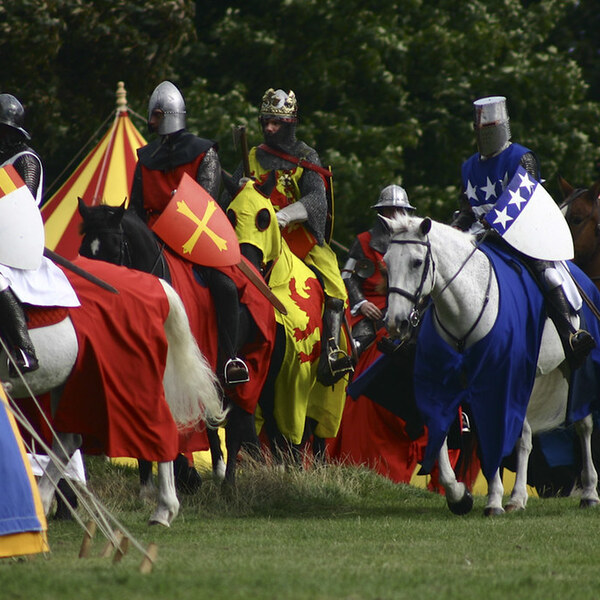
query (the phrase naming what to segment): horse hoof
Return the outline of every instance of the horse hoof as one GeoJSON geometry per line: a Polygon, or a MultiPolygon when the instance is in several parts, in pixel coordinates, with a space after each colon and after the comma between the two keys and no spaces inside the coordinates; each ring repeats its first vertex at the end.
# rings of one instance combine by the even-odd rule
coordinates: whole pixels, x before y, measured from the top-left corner
{"type": "Polygon", "coordinates": [[[172,512],[168,511],[157,510],[148,521],[148,526],[160,525],[168,529],[175,516],[172,512]]]}
{"type": "Polygon", "coordinates": [[[583,509],[590,508],[596,506],[600,503],[600,501],[595,499],[581,499],[579,505],[579,507],[583,509]]]}
{"type": "Polygon", "coordinates": [[[170,524],[168,521],[159,519],[154,517],[153,517],[149,519],[148,524],[149,526],[160,525],[166,528],[170,528],[170,524]]]}
{"type": "Polygon", "coordinates": [[[471,494],[467,489],[465,492],[461,500],[457,502],[453,503],[448,503],[448,506],[451,512],[456,515],[463,515],[467,514],[472,510],[473,506],[473,498],[471,494]]]}
{"type": "Polygon", "coordinates": [[[501,508],[495,507],[486,507],[484,510],[484,516],[488,517],[495,516],[499,516],[503,515],[505,511],[501,508]]]}
{"type": "Polygon", "coordinates": [[[504,512],[509,513],[514,512],[521,511],[525,510],[525,508],[521,506],[514,504],[510,504],[510,503],[505,506],[504,511],[504,512]]]}

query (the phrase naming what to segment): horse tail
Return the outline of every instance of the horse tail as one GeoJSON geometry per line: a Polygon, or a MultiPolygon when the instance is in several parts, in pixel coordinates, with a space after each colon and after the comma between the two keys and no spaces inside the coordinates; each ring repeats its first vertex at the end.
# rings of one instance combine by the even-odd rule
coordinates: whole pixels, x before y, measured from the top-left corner
{"type": "Polygon", "coordinates": [[[192,333],[182,300],[177,293],[168,283],[161,279],[170,307],[169,314],[165,323],[165,331],[168,343],[167,363],[163,380],[166,398],[175,421],[181,429],[197,424],[201,419],[211,427],[216,427],[224,421],[227,413],[222,404],[221,387],[215,374],[201,352],[192,333]]]}

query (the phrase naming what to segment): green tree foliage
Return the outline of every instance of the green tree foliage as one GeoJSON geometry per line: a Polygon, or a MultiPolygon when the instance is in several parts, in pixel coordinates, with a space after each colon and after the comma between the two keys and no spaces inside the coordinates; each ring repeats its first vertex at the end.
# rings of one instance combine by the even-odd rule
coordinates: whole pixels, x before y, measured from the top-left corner
{"type": "Polygon", "coordinates": [[[178,85],[187,100],[189,129],[219,142],[223,166],[231,172],[240,160],[231,137],[231,125],[247,124],[251,144],[261,141],[256,112],[263,93],[269,87],[295,90],[301,111],[297,135],[318,150],[324,164],[332,166],[335,175],[337,240],[348,245],[356,232],[371,225],[374,215],[370,208],[382,187],[394,182],[404,186],[421,213],[448,221],[458,201],[461,163],[475,150],[472,128],[472,100],[485,95],[507,95],[514,139],[538,153],[548,188],[558,201],[556,177],[559,172],[576,185],[590,185],[594,176],[600,127],[600,100],[589,93],[598,61],[591,13],[592,1],[556,0],[292,0],[144,0],[5,0],[0,7],[0,51],[3,61],[2,88],[24,99],[36,148],[44,155],[50,179],[71,159],[113,109],[116,81],[125,80],[131,106],[144,115],[151,90],[166,77],[178,85]]]}
{"type": "MultiPolygon", "coordinates": [[[[562,0],[544,0],[526,3],[518,0],[423,1],[305,0],[270,0],[218,3],[197,1],[198,52],[191,53],[213,91],[226,98],[234,88],[249,102],[244,113],[229,112],[227,116],[250,124],[254,142],[261,138],[254,116],[263,91],[271,86],[295,90],[300,105],[299,137],[318,148],[324,163],[333,165],[336,180],[336,238],[347,244],[355,232],[370,225],[374,216],[369,208],[383,186],[394,182],[403,185],[420,211],[443,220],[449,219],[460,194],[460,163],[475,151],[472,129],[472,101],[484,95],[507,95],[514,139],[533,149],[539,156],[549,190],[560,200],[555,182],[558,172],[575,181],[590,182],[597,150],[593,140],[598,138],[598,104],[586,100],[586,83],[574,56],[552,44],[566,10],[575,3],[562,0]]],[[[224,161],[229,160],[231,143],[225,131],[212,133],[221,139],[224,161]]],[[[220,125],[230,125],[225,117],[220,125]]]]}
{"type": "Polygon", "coordinates": [[[0,5],[0,55],[2,59],[2,91],[13,93],[25,105],[27,125],[33,136],[32,144],[41,154],[46,165],[48,184],[66,166],[110,114],[114,107],[117,82],[123,80],[132,96],[141,98],[151,92],[157,80],[177,76],[171,67],[185,52],[195,35],[193,24],[194,4],[189,0],[96,0],[92,2],[81,0],[4,0],[0,5]]]}

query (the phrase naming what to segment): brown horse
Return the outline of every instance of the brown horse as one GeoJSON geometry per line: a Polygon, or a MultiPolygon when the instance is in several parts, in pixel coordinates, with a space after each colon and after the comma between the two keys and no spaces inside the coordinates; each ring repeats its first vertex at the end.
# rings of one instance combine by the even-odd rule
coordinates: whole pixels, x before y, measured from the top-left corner
{"type": "Polygon", "coordinates": [[[588,276],[600,290],[600,208],[599,204],[600,186],[600,181],[596,182],[591,188],[575,188],[559,175],[559,185],[563,195],[563,201],[561,209],[569,225],[573,239],[575,252],[574,261],[588,276]]]}

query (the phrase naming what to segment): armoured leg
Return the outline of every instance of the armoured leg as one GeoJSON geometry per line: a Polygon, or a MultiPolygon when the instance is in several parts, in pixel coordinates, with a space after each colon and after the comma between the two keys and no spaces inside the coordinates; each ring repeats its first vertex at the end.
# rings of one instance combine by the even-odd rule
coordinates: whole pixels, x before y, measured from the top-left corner
{"type": "Polygon", "coordinates": [[[572,369],[576,369],[582,365],[590,352],[596,345],[595,341],[587,331],[575,328],[572,322],[574,311],[567,299],[559,277],[552,264],[545,261],[535,261],[534,267],[537,273],[541,275],[545,291],[547,312],[557,329],[568,361],[572,369]]]}
{"type": "Polygon", "coordinates": [[[352,328],[352,334],[357,350],[359,356],[363,353],[376,338],[377,337],[375,324],[371,319],[363,318],[352,328]]]}
{"type": "Polygon", "coordinates": [[[207,279],[213,298],[217,315],[217,322],[219,342],[219,362],[223,369],[223,377],[226,385],[235,385],[249,381],[249,372],[247,366],[243,360],[237,356],[243,338],[240,334],[240,320],[242,312],[237,289],[234,283],[227,275],[215,269],[208,270],[207,279]]]}
{"type": "MultiPolygon", "coordinates": [[[[33,344],[29,336],[24,312],[20,303],[10,288],[6,286],[0,293],[0,316],[1,330],[0,334],[8,347],[12,358],[22,373],[33,371],[37,369],[39,365],[33,344]]],[[[9,359],[9,372],[11,377],[17,377],[17,370],[9,359]]]]}
{"type": "Polygon", "coordinates": [[[351,357],[339,348],[340,337],[344,308],[344,304],[343,300],[335,298],[326,298],[326,306],[323,317],[323,335],[321,343],[322,347],[319,365],[317,371],[317,380],[324,385],[329,386],[334,384],[338,381],[345,375],[353,371],[354,366],[351,357]]]}

